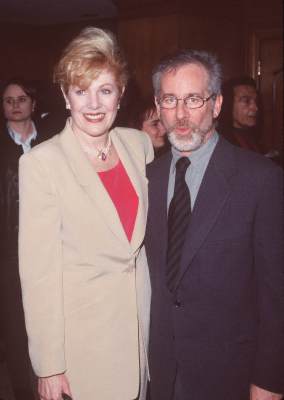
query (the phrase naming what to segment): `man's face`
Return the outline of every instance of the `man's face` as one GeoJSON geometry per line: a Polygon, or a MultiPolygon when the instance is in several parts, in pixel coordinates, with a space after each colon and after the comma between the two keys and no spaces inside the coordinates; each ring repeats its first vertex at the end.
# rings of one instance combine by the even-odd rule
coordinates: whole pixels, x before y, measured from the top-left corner
{"type": "Polygon", "coordinates": [[[157,109],[161,120],[167,131],[170,143],[181,152],[189,152],[197,149],[208,140],[214,130],[214,120],[218,115],[220,111],[222,102],[222,98],[219,94],[214,102],[213,99],[206,101],[202,107],[194,109],[189,109],[182,100],[179,100],[176,108],[170,109],[162,108],[159,104],[159,98],[170,95],[180,99],[190,96],[198,96],[204,99],[211,95],[208,89],[208,74],[204,67],[194,64],[187,64],[177,69],[163,74],[161,78],[160,87],[160,94],[156,101],[157,109]]]}
{"type": "Polygon", "coordinates": [[[233,126],[237,128],[250,128],[255,126],[257,121],[257,114],[258,110],[257,101],[257,93],[255,88],[251,86],[245,85],[239,85],[234,88],[233,116],[233,126]]]}

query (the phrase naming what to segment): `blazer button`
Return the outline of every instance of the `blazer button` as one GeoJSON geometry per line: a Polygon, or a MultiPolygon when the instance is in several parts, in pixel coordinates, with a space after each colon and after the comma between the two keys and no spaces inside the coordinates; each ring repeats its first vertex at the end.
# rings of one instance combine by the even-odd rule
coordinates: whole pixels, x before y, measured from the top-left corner
{"type": "Polygon", "coordinates": [[[179,301],[177,299],[174,303],[175,308],[180,308],[182,305],[183,304],[179,301]]]}

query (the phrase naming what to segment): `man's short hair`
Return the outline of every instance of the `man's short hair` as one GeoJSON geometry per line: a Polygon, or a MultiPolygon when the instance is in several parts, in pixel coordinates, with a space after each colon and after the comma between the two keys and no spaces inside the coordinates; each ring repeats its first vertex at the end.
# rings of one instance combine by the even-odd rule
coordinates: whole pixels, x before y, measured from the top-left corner
{"type": "Polygon", "coordinates": [[[224,92],[228,92],[230,91],[233,95],[233,89],[238,86],[250,86],[256,89],[257,89],[256,81],[251,77],[247,75],[243,75],[243,76],[234,77],[228,80],[223,84],[222,90],[223,94],[224,92]]]}
{"type": "Polygon", "coordinates": [[[204,67],[208,74],[208,90],[210,94],[220,94],[221,92],[222,76],[220,63],[217,60],[216,56],[210,53],[205,51],[195,50],[190,49],[188,50],[183,50],[175,53],[162,59],[158,66],[153,70],[152,79],[155,95],[158,96],[160,91],[161,76],[165,73],[176,70],[181,67],[188,64],[195,64],[204,67]]]}

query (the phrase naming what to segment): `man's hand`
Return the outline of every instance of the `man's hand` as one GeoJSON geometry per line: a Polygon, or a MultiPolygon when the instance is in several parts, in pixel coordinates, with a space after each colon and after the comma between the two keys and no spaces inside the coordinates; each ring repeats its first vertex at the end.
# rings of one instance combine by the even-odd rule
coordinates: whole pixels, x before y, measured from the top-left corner
{"type": "Polygon", "coordinates": [[[283,395],[281,394],[274,393],[261,388],[254,385],[251,385],[250,392],[250,400],[281,400],[283,397],[283,395]]]}
{"type": "Polygon", "coordinates": [[[40,400],[62,400],[62,393],[65,393],[72,397],[68,381],[64,373],[48,377],[43,377],[38,379],[38,390],[40,398],[40,400]]]}

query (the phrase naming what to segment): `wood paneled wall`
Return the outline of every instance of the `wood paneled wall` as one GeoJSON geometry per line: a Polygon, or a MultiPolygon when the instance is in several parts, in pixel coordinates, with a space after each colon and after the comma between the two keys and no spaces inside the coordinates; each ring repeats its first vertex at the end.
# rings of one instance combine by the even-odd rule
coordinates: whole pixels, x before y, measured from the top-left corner
{"type": "MultiPolygon", "coordinates": [[[[255,52],[252,51],[251,39],[259,29],[269,29],[276,28],[282,32],[282,0],[274,0],[205,0],[200,2],[185,0],[115,0],[119,7],[119,14],[117,19],[100,21],[92,20],[70,24],[47,26],[33,26],[14,24],[0,24],[0,81],[16,75],[21,75],[33,80],[51,83],[53,67],[60,53],[65,46],[84,26],[93,25],[109,29],[117,33],[120,44],[124,50],[132,72],[142,93],[147,96],[152,92],[151,77],[152,70],[162,56],[181,48],[190,48],[203,49],[216,53],[223,66],[224,79],[247,73],[254,75],[255,71],[254,64],[255,52]]],[[[280,133],[272,140],[266,133],[274,127],[283,124],[277,118],[276,122],[270,121],[270,129],[265,129],[265,141],[280,146],[280,133]]]]}
{"type": "Polygon", "coordinates": [[[151,91],[150,76],[153,67],[163,55],[179,48],[191,48],[208,50],[216,54],[223,66],[223,74],[225,79],[246,73],[251,73],[249,66],[251,57],[249,43],[251,33],[255,28],[266,27],[282,29],[282,5],[281,0],[227,0],[192,2],[187,0],[169,1],[158,0],[154,1],[140,0],[116,0],[121,6],[121,15],[118,21],[118,37],[125,51],[127,58],[142,91],[147,94],[151,91]]]}
{"type": "Polygon", "coordinates": [[[243,30],[241,25],[233,21],[227,20],[223,18],[195,17],[185,14],[175,14],[163,16],[148,17],[129,19],[123,19],[118,22],[118,36],[121,44],[124,49],[131,68],[144,94],[149,94],[151,91],[151,72],[154,67],[162,56],[181,48],[191,48],[211,51],[216,55],[224,67],[224,74],[225,78],[236,74],[243,73],[245,56],[244,47],[242,43],[243,30]]]}
{"type": "Polygon", "coordinates": [[[152,88],[151,81],[151,73],[153,68],[158,62],[161,57],[166,54],[174,51],[178,48],[179,38],[179,28],[178,30],[179,19],[179,15],[168,15],[159,17],[150,17],[130,19],[123,20],[118,22],[118,38],[123,48],[130,67],[130,69],[138,83],[141,90],[144,94],[149,94],[152,88]]]}
{"type": "Polygon", "coordinates": [[[78,34],[83,27],[91,25],[109,29],[116,32],[116,22],[112,20],[93,21],[91,20],[84,22],[58,25],[44,26],[34,26],[22,24],[0,24],[0,52],[1,56],[0,69],[0,81],[16,76],[23,76],[29,79],[34,80],[47,81],[51,82],[54,66],[61,52],[66,45],[74,36],[78,34]]]}

